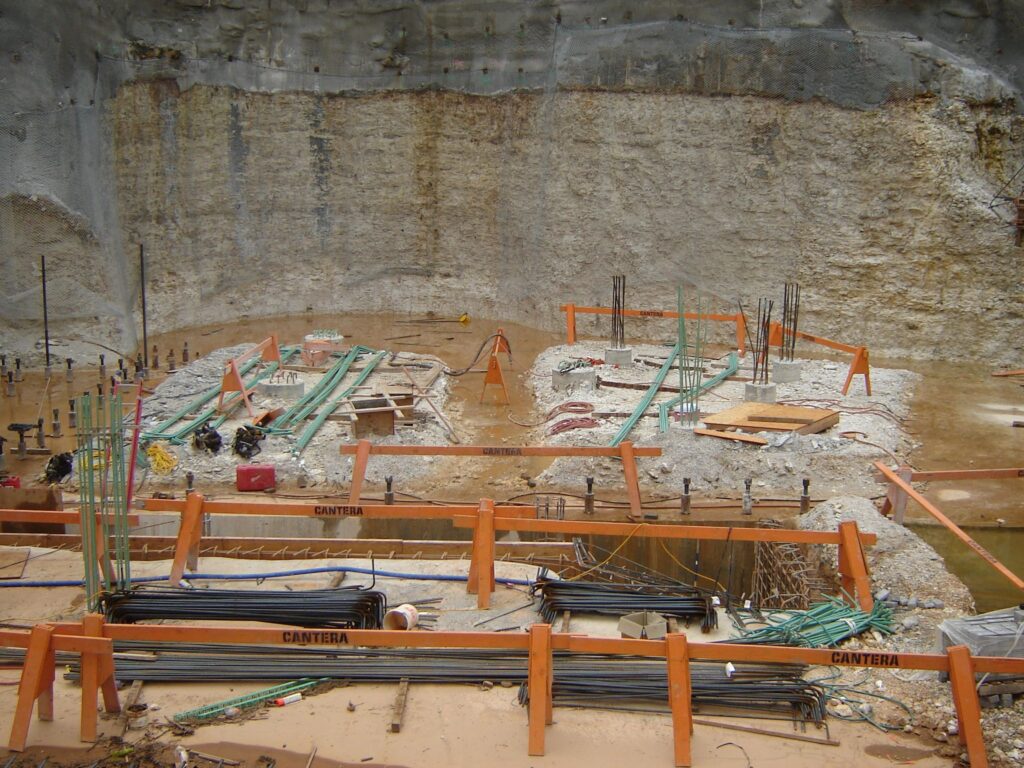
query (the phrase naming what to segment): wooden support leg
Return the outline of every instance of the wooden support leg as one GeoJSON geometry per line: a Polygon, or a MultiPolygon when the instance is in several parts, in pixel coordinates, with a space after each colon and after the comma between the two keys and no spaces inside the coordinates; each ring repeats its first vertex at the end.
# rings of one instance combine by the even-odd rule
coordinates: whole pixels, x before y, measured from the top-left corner
{"type": "Polygon", "coordinates": [[[772,322],[769,326],[769,338],[768,345],[771,347],[782,347],[784,340],[784,336],[782,324],[778,322],[772,322]]]}
{"type": "MultiPolygon", "coordinates": [[[[104,653],[82,653],[81,658],[82,679],[81,725],[80,740],[89,742],[96,741],[97,713],[97,694],[102,691],[105,711],[109,713],[121,712],[114,675],[112,640],[104,653]]],[[[85,636],[103,638],[104,634],[104,617],[99,614],[88,614],[83,619],[83,632],[85,636]]]]}
{"type": "Polygon", "coordinates": [[[737,349],[740,357],[745,357],[746,347],[746,327],[745,320],[742,313],[737,313],[735,320],[736,326],[736,335],[737,349]]]}
{"type": "Polygon", "coordinates": [[[672,715],[674,746],[674,758],[676,766],[691,766],[691,742],[693,729],[691,704],[692,696],[687,640],[684,634],[670,634],[666,636],[667,656],[667,668],[669,688],[669,697],[672,715]]]}
{"type": "Polygon", "coordinates": [[[12,724],[8,747],[12,751],[19,752],[24,751],[30,726],[33,707],[38,699],[38,715],[40,720],[49,721],[53,719],[53,684],[55,677],[55,661],[52,640],[54,628],[46,625],[37,625],[32,629],[22,671],[18,692],[18,699],[12,724]]]}
{"type": "Polygon", "coordinates": [[[864,612],[870,612],[874,606],[870,585],[867,562],[859,534],[859,529],[854,521],[842,522],[839,527],[840,540],[839,545],[839,571],[842,588],[859,606],[864,612]]]}
{"type": "Polygon", "coordinates": [[[969,647],[962,645],[947,648],[947,653],[949,660],[951,688],[958,718],[960,742],[966,747],[971,768],[987,768],[988,763],[980,720],[981,716],[979,699],[975,681],[974,666],[969,647]]]}
{"type": "Polygon", "coordinates": [[[869,397],[871,394],[870,372],[868,350],[866,347],[859,347],[852,360],[842,392],[843,395],[847,395],[854,375],[864,375],[866,393],[869,397]]]}
{"type": "Polygon", "coordinates": [[[489,609],[491,594],[495,587],[494,568],[495,536],[494,523],[494,501],[489,499],[482,499],[478,512],[477,524],[474,529],[469,577],[467,583],[467,591],[478,595],[478,609],[489,609]]]}
{"type": "MultiPolygon", "coordinates": [[[[894,483],[890,483],[887,490],[886,497],[881,510],[882,515],[891,515],[894,521],[900,525],[904,523],[905,510],[908,496],[905,490],[894,483]]],[[[897,474],[908,484],[911,480],[913,471],[911,467],[904,465],[898,469],[897,474]]]]}
{"type": "Polygon", "coordinates": [[[371,451],[372,445],[369,440],[358,440],[353,469],[350,490],[349,505],[358,505],[360,500],[361,488],[364,481],[366,468],[371,451]]]}
{"type": "Polygon", "coordinates": [[[575,304],[568,304],[566,310],[567,332],[567,344],[574,344],[576,341],[576,329],[575,304]]]}
{"type": "Polygon", "coordinates": [[[629,441],[623,441],[619,446],[626,486],[629,499],[631,515],[639,518],[643,517],[638,475],[633,443],[629,441]]]}
{"type": "Polygon", "coordinates": [[[553,675],[552,664],[551,625],[545,624],[535,624],[530,627],[529,634],[530,638],[528,679],[529,699],[528,711],[529,723],[529,741],[528,754],[532,756],[541,756],[545,754],[545,726],[552,722],[551,684],[553,675]]]}
{"type": "Polygon", "coordinates": [[[204,499],[203,495],[198,493],[190,493],[187,497],[185,507],[182,514],[169,581],[170,586],[180,586],[180,582],[192,553],[197,550],[200,541],[202,526],[202,514],[204,499]]]}

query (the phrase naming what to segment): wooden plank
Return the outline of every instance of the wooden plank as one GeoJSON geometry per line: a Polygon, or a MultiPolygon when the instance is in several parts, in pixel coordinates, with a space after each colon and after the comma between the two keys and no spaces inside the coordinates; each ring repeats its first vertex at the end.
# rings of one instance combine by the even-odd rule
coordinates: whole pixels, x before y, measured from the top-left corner
{"type": "Polygon", "coordinates": [[[701,725],[772,737],[776,737],[815,744],[840,747],[840,741],[827,738],[817,738],[793,732],[783,732],[757,727],[694,718],[692,722],[696,725],[701,725]]]}
{"type": "Polygon", "coordinates": [[[15,579],[19,579],[22,577],[30,552],[28,548],[13,548],[0,551],[0,580],[15,579]]]}
{"type": "Polygon", "coordinates": [[[131,686],[123,707],[118,717],[117,723],[120,734],[123,737],[128,728],[128,719],[130,710],[138,701],[141,695],[143,682],[142,680],[134,680],[131,686]]]}
{"type": "Polygon", "coordinates": [[[699,428],[694,428],[693,433],[699,435],[713,437],[751,444],[762,445],[768,445],[768,440],[760,437],[738,433],[699,428]]]}
{"type": "Polygon", "coordinates": [[[825,430],[839,423],[840,415],[838,411],[820,408],[757,403],[744,403],[717,413],[705,415],[702,419],[707,427],[715,429],[725,429],[732,428],[750,431],[795,431],[801,434],[814,434],[825,430]]]}
{"type": "Polygon", "coordinates": [[[393,707],[390,728],[391,733],[400,733],[408,696],[409,682],[409,678],[401,678],[399,684],[398,690],[393,707]]]}

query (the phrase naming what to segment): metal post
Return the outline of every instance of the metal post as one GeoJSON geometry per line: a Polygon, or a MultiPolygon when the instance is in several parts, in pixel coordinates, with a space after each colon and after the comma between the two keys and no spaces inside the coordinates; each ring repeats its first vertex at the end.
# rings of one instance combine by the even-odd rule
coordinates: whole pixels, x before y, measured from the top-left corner
{"type": "Polygon", "coordinates": [[[384,497],[384,503],[388,505],[394,505],[393,479],[392,475],[385,478],[386,487],[384,497]]]}
{"type": "Polygon", "coordinates": [[[751,491],[752,479],[747,478],[744,482],[745,488],[742,503],[742,514],[747,515],[752,515],[752,500],[751,491]]]}
{"type": "Polygon", "coordinates": [[[810,481],[807,477],[802,480],[803,486],[803,492],[800,498],[800,510],[801,514],[807,513],[810,508],[810,504],[809,485],[810,481]]]}
{"type": "Polygon", "coordinates": [[[50,342],[48,326],[48,312],[47,291],[46,270],[45,255],[41,255],[41,274],[44,329],[45,355],[45,375],[48,380],[52,374],[50,355],[50,342]]]}
{"type": "Polygon", "coordinates": [[[144,362],[144,367],[148,368],[148,339],[147,316],[146,284],[145,269],[144,245],[140,242],[139,247],[140,276],[141,292],[142,316],[143,340],[143,351],[146,355],[144,362]]]}
{"type": "Polygon", "coordinates": [[[595,511],[595,498],[593,489],[594,483],[594,479],[591,475],[586,478],[586,484],[587,488],[584,498],[584,512],[589,515],[593,515],[595,511]]]}
{"type": "Polygon", "coordinates": [[[687,477],[683,479],[684,488],[683,486],[683,493],[681,499],[681,514],[688,515],[691,513],[691,500],[690,489],[691,479],[687,477]]]}

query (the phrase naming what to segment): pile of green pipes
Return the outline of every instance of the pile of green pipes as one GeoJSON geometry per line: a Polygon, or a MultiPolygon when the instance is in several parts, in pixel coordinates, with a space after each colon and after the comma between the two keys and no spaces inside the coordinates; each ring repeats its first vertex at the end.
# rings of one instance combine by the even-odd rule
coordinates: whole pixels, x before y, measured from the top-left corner
{"type": "MultiPolygon", "coordinates": [[[[216,415],[217,406],[208,404],[221,393],[221,385],[217,384],[209,388],[151,430],[143,432],[141,437],[143,441],[164,440],[174,443],[182,443],[189,435],[216,415]],[[195,414],[187,423],[170,431],[191,414],[195,414]]],[[[246,389],[250,388],[263,379],[272,376],[279,367],[277,362],[271,362],[245,383],[246,389]]],[[[226,409],[211,425],[213,429],[219,428],[227,419],[231,411],[241,403],[241,396],[236,394],[228,401],[226,409]]],[[[289,346],[280,349],[282,365],[299,351],[299,346],[289,346]]],[[[258,358],[252,358],[241,365],[240,373],[243,377],[262,361],[258,358]]]]}
{"type": "Polygon", "coordinates": [[[727,642],[742,644],[763,644],[805,647],[834,647],[844,640],[872,629],[887,635],[893,633],[891,609],[876,600],[871,612],[865,612],[837,598],[826,597],[826,601],[812,605],[807,611],[781,611],[768,617],[769,626],[753,630],[741,629],[742,635],[727,642]]]}

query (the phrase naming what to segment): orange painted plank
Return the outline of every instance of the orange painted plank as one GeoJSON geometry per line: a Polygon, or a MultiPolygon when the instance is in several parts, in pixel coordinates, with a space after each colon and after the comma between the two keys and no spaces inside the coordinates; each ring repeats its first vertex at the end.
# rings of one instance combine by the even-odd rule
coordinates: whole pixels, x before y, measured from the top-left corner
{"type": "Polygon", "coordinates": [[[694,428],[693,433],[699,435],[713,437],[751,444],[762,445],[767,445],[769,440],[753,435],[700,428],[694,428]]]}
{"type": "MultiPolygon", "coordinates": [[[[370,453],[375,455],[442,456],[479,456],[502,457],[536,456],[619,457],[619,448],[595,446],[469,446],[458,445],[432,446],[408,445],[385,445],[373,444],[370,453]]],[[[634,447],[634,455],[644,457],[656,457],[662,455],[662,449],[658,447],[634,447]]],[[[356,454],[359,446],[352,444],[342,444],[339,449],[342,455],[356,454]]]]}
{"type": "Polygon", "coordinates": [[[993,555],[958,526],[896,473],[880,461],[876,461],[875,466],[889,481],[902,489],[923,508],[958,538],[965,543],[986,561],[992,567],[1005,577],[1017,588],[1024,591],[1024,581],[1004,565],[993,555]]]}
{"type": "MultiPolygon", "coordinates": [[[[478,505],[381,504],[315,503],[278,503],[237,500],[214,501],[206,500],[202,511],[215,514],[322,517],[352,517],[402,519],[447,519],[455,515],[468,515],[477,513],[478,505]]],[[[147,498],[138,500],[146,512],[182,512],[185,508],[186,500],[176,499],[147,498]]],[[[495,505],[495,517],[531,517],[536,514],[533,506],[519,505],[495,505]]]]}
{"type": "MultiPolygon", "coordinates": [[[[0,509],[0,522],[40,523],[53,524],[65,524],[76,525],[80,524],[81,518],[78,511],[33,510],[16,509],[0,509]]],[[[139,524],[139,518],[137,514],[128,514],[128,522],[131,526],[139,524]]]]}
{"type": "MultiPolygon", "coordinates": [[[[495,529],[570,534],[587,534],[649,538],[692,539],[730,541],[762,541],[819,544],[838,544],[840,540],[838,531],[811,531],[780,529],[740,528],[660,524],[534,519],[505,519],[495,520],[495,529]]],[[[471,528],[476,525],[475,517],[456,516],[452,519],[455,527],[471,528]]],[[[877,534],[861,532],[860,539],[863,544],[872,545],[877,542],[877,534]]]]}
{"type": "Polygon", "coordinates": [[[1009,468],[977,469],[965,470],[915,471],[911,474],[911,481],[939,481],[1024,478],[1024,468],[1013,467],[1009,468]]]}

